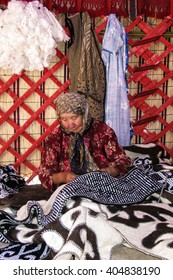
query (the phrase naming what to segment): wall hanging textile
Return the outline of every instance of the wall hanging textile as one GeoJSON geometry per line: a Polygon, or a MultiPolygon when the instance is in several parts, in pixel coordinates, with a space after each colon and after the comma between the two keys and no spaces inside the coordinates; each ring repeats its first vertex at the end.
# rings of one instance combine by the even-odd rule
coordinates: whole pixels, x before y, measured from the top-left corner
{"type": "MultiPolygon", "coordinates": [[[[40,0],[41,3],[50,10],[59,13],[68,13],[87,12],[93,17],[97,17],[103,15],[109,15],[110,13],[114,13],[119,16],[127,17],[131,17],[134,15],[143,15],[149,17],[163,18],[168,15],[173,14],[173,1],[169,0],[114,0],[110,1],[104,0],[40,0]]],[[[1,0],[0,7],[4,8],[8,4],[9,0],[1,0]]],[[[27,2],[31,2],[33,0],[27,0],[27,2]]]]}
{"type": "Polygon", "coordinates": [[[138,0],[140,1],[136,1],[138,6],[138,15],[143,14],[147,17],[153,17],[162,19],[163,18],[168,15],[173,14],[173,1],[171,0],[166,0],[168,1],[162,0],[138,0]]]}
{"type": "Polygon", "coordinates": [[[102,15],[108,15],[110,12],[115,13],[119,15],[123,15],[125,17],[129,16],[128,15],[128,1],[126,0],[106,1],[108,0],[55,0],[51,1],[43,0],[44,5],[46,5],[47,4],[50,9],[64,13],[71,13],[73,14],[79,12],[87,12],[89,13],[91,17],[96,17],[102,15]]]}

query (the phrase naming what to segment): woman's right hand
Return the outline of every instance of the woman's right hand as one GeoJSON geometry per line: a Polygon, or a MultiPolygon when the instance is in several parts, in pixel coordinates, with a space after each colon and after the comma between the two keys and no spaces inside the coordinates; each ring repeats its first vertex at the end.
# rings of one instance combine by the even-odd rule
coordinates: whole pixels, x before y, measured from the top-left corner
{"type": "Polygon", "coordinates": [[[69,183],[74,180],[77,176],[75,173],[68,171],[70,172],[63,172],[65,177],[65,183],[69,183]]]}
{"type": "Polygon", "coordinates": [[[64,172],[55,173],[52,175],[52,179],[55,184],[68,183],[69,183],[74,180],[77,176],[76,174],[70,171],[68,171],[64,172]]]}

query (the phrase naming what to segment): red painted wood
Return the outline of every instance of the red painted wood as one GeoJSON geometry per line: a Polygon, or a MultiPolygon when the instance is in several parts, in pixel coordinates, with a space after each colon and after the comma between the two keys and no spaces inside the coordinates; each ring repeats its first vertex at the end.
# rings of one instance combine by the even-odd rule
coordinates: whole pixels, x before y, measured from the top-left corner
{"type": "Polygon", "coordinates": [[[29,127],[32,122],[36,120],[41,113],[55,100],[61,92],[65,91],[69,86],[70,85],[70,81],[68,79],[68,81],[64,83],[62,87],[55,92],[32,116],[26,121],[24,125],[20,127],[12,137],[7,141],[6,142],[3,146],[0,151],[0,155],[7,150],[10,146],[17,138],[18,137],[29,127]]]}

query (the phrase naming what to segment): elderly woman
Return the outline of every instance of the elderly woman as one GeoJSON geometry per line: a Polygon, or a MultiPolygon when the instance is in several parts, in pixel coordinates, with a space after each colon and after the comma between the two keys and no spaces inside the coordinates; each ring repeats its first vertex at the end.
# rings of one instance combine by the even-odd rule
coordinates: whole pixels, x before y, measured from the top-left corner
{"type": "Polygon", "coordinates": [[[39,178],[43,187],[53,192],[59,185],[71,182],[73,180],[79,175],[94,171],[103,171],[108,173],[113,176],[120,177],[126,173],[131,163],[130,158],[125,153],[122,147],[118,143],[115,132],[106,124],[98,120],[95,120],[90,117],[88,105],[86,98],[82,94],[76,93],[63,93],[57,98],[56,105],[57,115],[60,122],[59,126],[48,136],[44,146],[41,158],[41,164],[39,170],[39,178]]]}

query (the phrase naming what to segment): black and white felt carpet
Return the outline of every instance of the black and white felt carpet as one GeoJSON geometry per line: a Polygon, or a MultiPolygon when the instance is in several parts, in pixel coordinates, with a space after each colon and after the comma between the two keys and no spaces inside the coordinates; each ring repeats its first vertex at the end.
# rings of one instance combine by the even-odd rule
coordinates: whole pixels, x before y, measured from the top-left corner
{"type": "Polygon", "coordinates": [[[45,200],[30,200],[17,210],[16,216],[10,215],[4,211],[0,211],[0,241],[8,246],[4,248],[0,249],[0,259],[54,259],[58,260],[63,259],[92,259],[94,260],[111,258],[112,248],[121,244],[127,244],[131,247],[162,259],[173,259],[173,206],[171,202],[164,199],[162,196],[163,190],[172,190],[172,166],[166,157],[160,151],[155,154],[154,159],[159,160],[153,164],[153,159],[150,155],[134,156],[132,167],[127,174],[120,179],[116,179],[104,172],[93,172],[80,176],[71,183],[65,185],[58,189],[49,197],[45,200]]]}

